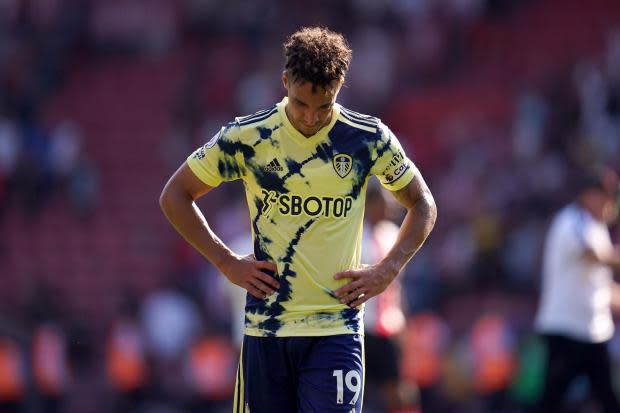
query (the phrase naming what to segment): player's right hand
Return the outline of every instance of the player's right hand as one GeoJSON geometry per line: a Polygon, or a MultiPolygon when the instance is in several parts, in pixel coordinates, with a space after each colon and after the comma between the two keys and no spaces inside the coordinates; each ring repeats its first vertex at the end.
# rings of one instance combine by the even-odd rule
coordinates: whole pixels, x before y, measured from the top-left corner
{"type": "Polygon", "coordinates": [[[280,287],[277,280],[263,271],[266,270],[276,273],[277,269],[276,265],[267,261],[257,261],[253,254],[243,256],[236,255],[232,257],[230,261],[222,265],[221,269],[225,276],[233,283],[247,290],[254,297],[260,299],[264,299],[280,287]]]}

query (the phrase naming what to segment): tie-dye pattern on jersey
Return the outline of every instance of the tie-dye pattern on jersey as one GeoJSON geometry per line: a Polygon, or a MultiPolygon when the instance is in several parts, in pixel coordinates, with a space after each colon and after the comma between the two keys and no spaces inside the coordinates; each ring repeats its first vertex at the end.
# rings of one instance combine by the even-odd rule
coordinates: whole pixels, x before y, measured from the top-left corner
{"type": "Polygon", "coordinates": [[[279,290],[263,301],[248,295],[246,305],[246,334],[254,336],[319,336],[352,333],[363,334],[363,308],[353,309],[340,303],[332,293],[348,280],[333,280],[334,273],[360,266],[362,223],[367,182],[371,175],[376,175],[384,187],[392,191],[400,189],[410,182],[417,170],[404,153],[396,137],[379,119],[348,110],[338,105],[334,106],[331,122],[313,136],[305,137],[292,126],[285,113],[287,98],[273,107],[250,116],[238,118],[220,130],[209,142],[188,157],[188,166],[207,185],[214,187],[225,181],[243,179],[251,220],[256,259],[274,262],[278,269],[279,290]]]}

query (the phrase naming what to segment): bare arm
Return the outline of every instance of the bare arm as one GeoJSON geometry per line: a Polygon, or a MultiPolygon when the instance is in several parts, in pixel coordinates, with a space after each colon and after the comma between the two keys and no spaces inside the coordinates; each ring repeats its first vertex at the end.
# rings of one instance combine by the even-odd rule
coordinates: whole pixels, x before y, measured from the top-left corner
{"type": "Polygon", "coordinates": [[[341,272],[335,275],[335,279],[349,278],[354,280],[335,291],[335,295],[344,303],[354,307],[359,306],[370,298],[383,292],[420,248],[430,233],[435,223],[437,215],[437,209],[430,190],[421,176],[417,173],[410,183],[402,189],[393,193],[398,202],[407,209],[407,213],[401,225],[396,243],[384,258],[377,264],[360,269],[341,272]]]}
{"type": "Polygon", "coordinates": [[[606,254],[602,254],[595,251],[591,249],[587,249],[584,253],[584,258],[590,262],[608,266],[612,268],[616,272],[620,272],[620,247],[615,247],[613,250],[606,254]]]}
{"type": "Polygon", "coordinates": [[[382,262],[397,275],[421,247],[432,230],[436,221],[437,215],[437,208],[433,197],[428,187],[423,179],[420,175],[416,175],[408,186],[402,189],[393,193],[398,202],[408,210],[402,224],[397,241],[382,262]]]}
{"type": "Polygon", "coordinates": [[[212,188],[197,178],[185,162],[171,177],[161,193],[159,201],[162,211],[173,226],[190,244],[216,267],[232,282],[244,288],[254,296],[260,299],[272,293],[274,288],[278,288],[279,284],[274,278],[264,273],[261,269],[276,271],[276,267],[273,263],[262,261],[257,261],[251,256],[240,256],[231,251],[210,228],[204,216],[194,201],[208,193],[212,188]]]}

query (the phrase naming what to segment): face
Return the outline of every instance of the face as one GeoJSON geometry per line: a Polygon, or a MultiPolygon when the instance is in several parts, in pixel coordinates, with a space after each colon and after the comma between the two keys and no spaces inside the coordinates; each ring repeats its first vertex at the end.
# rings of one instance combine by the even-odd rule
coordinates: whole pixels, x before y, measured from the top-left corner
{"type": "Polygon", "coordinates": [[[316,134],[320,129],[331,121],[332,109],[343,81],[333,83],[333,87],[325,88],[318,86],[313,89],[313,85],[309,82],[300,82],[291,80],[285,71],[282,78],[284,86],[287,90],[288,94],[288,103],[286,107],[286,113],[288,118],[292,125],[306,137],[316,134]]]}
{"type": "Polygon", "coordinates": [[[603,209],[603,222],[610,224],[614,222],[618,219],[619,211],[619,206],[616,198],[606,195],[606,200],[603,209]]]}
{"type": "Polygon", "coordinates": [[[618,206],[615,198],[612,196],[600,190],[594,190],[590,192],[590,202],[592,214],[600,221],[609,224],[615,221],[618,217],[618,206]]]}

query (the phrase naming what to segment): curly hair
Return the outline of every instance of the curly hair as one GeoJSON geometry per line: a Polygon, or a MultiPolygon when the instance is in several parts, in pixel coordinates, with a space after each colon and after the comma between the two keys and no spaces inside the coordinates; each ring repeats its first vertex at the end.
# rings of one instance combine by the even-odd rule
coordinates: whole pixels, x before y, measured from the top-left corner
{"type": "Polygon", "coordinates": [[[325,88],[331,85],[333,81],[343,81],[348,70],[352,55],[352,51],[343,35],[321,27],[305,27],[290,35],[284,45],[285,69],[293,81],[307,81],[313,85],[313,90],[317,85],[325,88]]]}

